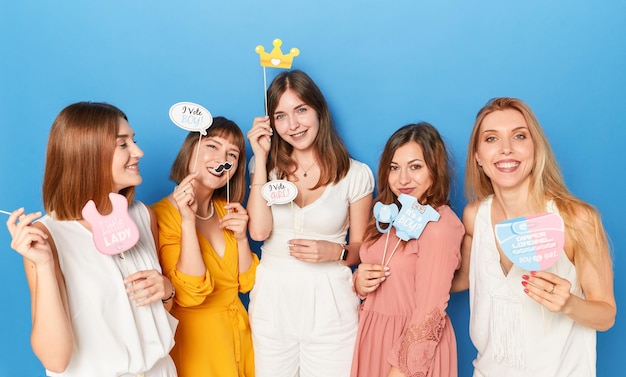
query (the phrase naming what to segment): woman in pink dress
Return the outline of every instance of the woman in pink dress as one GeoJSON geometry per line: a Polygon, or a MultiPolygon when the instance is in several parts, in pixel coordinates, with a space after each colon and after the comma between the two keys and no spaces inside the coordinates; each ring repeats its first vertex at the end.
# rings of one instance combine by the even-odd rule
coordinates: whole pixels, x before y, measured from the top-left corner
{"type": "Polygon", "coordinates": [[[405,126],[396,131],[388,141],[382,154],[378,171],[378,198],[374,201],[383,205],[395,203],[402,217],[402,204],[411,206],[425,217],[429,212],[439,219],[425,223],[420,234],[407,234],[401,225],[388,226],[388,233],[381,233],[376,218],[372,218],[368,228],[367,237],[360,250],[361,264],[353,276],[355,292],[364,300],[361,306],[357,339],[351,373],[352,377],[409,376],[434,376],[457,377],[456,341],[453,328],[446,314],[451,283],[455,272],[460,265],[460,248],[464,232],[463,224],[448,205],[451,175],[448,166],[448,156],[445,145],[438,132],[432,125],[423,122],[405,126]]]}

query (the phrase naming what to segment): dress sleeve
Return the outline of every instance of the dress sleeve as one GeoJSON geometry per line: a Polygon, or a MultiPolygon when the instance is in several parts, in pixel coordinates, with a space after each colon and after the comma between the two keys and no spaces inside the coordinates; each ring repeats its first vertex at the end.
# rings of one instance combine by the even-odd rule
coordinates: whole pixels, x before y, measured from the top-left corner
{"type": "Polygon", "coordinates": [[[244,272],[239,274],[239,292],[246,293],[250,291],[253,287],[255,282],[256,272],[257,267],[260,263],[257,254],[253,252],[252,255],[253,260],[249,268],[244,272]]]}
{"type": "Polygon", "coordinates": [[[446,323],[446,310],[450,296],[450,289],[455,270],[460,266],[460,247],[464,233],[463,225],[449,207],[442,207],[440,222],[432,222],[427,225],[419,241],[418,261],[416,268],[416,286],[415,298],[416,306],[413,310],[411,319],[401,337],[395,343],[388,359],[391,365],[395,366],[407,376],[426,376],[432,364],[434,356],[446,323]]]}
{"type": "Polygon", "coordinates": [[[176,269],[177,264],[180,256],[181,234],[181,217],[177,210],[167,202],[167,198],[153,205],[157,217],[159,232],[159,247],[158,249],[159,259],[164,275],[171,281],[174,286],[176,291],[175,302],[182,307],[189,307],[201,304],[209,294],[213,292],[214,287],[214,283],[207,269],[205,276],[192,276],[184,274],[176,269]]]}
{"type": "Polygon", "coordinates": [[[374,177],[370,168],[365,164],[355,160],[351,160],[351,165],[349,173],[349,181],[348,198],[350,203],[353,203],[372,193],[374,189],[374,177]]]}

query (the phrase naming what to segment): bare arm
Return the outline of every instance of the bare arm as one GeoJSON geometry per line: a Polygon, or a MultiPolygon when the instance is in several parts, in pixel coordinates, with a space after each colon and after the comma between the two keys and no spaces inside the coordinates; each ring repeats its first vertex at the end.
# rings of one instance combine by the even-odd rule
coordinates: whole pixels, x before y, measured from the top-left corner
{"type": "Polygon", "coordinates": [[[226,205],[227,213],[220,221],[220,227],[228,229],[232,231],[237,242],[239,261],[239,272],[241,273],[247,271],[251,266],[253,258],[247,235],[247,226],[249,219],[246,209],[239,203],[234,202],[226,205]]]}
{"type": "Polygon", "coordinates": [[[266,201],[261,194],[262,187],[267,181],[268,172],[266,166],[268,156],[271,143],[272,132],[270,126],[268,117],[255,117],[252,127],[247,136],[254,154],[254,174],[251,175],[251,183],[247,207],[249,218],[248,230],[252,239],[256,241],[263,241],[268,238],[273,228],[273,220],[271,210],[266,201]]]}
{"type": "Polygon", "coordinates": [[[350,266],[356,265],[360,263],[359,250],[364,238],[370,215],[372,200],[372,193],[355,202],[350,204],[349,209],[350,222],[349,229],[349,243],[345,246],[348,252],[346,264],[350,266]]]}
{"type": "Polygon", "coordinates": [[[178,209],[181,216],[181,226],[180,255],[176,265],[176,269],[184,274],[192,276],[205,276],[207,269],[203,260],[196,229],[196,219],[195,215],[197,208],[197,203],[195,200],[195,177],[199,174],[195,173],[191,173],[181,181],[175,190],[168,198],[178,209]]]}
{"type": "Polygon", "coordinates": [[[477,214],[478,207],[478,203],[470,203],[464,209],[462,222],[465,228],[465,233],[461,247],[461,266],[455,273],[450,292],[453,293],[460,292],[469,289],[469,270],[471,250],[473,235],[474,225],[477,214]]]}
{"type": "MultiPolygon", "coordinates": [[[[531,284],[526,285],[526,289],[529,296],[553,312],[559,311],[565,314],[581,325],[600,331],[606,331],[614,325],[616,313],[616,305],[613,282],[613,274],[610,255],[607,244],[601,239],[604,235],[599,235],[593,221],[596,214],[580,208],[573,219],[576,223],[575,229],[580,232],[579,237],[587,242],[583,245],[587,250],[573,250],[573,257],[580,284],[585,297],[583,298],[570,294],[571,282],[556,275],[548,272],[538,271],[532,273],[528,280],[531,284]]],[[[572,250],[573,244],[566,232],[566,239],[565,250],[572,250]]]]}
{"type": "Polygon", "coordinates": [[[64,280],[58,264],[58,260],[54,243],[47,229],[42,223],[31,223],[40,217],[41,213],[24,215],[24,210],[20,209],[12,213],[7,222],[7,226],[12,238],[11,247],[23,256],[26,276],[30,290],[31,298],[32,320],[31,344],[34,352],[47,370],[59,373],[66,369],[71,359],[74,343],[74,337],[70,317],[64,280]]]}

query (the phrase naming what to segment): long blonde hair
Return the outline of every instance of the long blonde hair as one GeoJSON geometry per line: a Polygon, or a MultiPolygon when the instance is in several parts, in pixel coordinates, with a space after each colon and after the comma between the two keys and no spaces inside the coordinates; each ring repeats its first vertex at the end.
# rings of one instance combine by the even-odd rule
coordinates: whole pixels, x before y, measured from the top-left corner
{"type": "Polygon", "coordinates": [[[594,207],[576,197],[567,189],[562,174],[544,131],[529,106],[519,99],[502,97],[491,99],[478,113],[471,134],[466,160],[465,185],[467,201],[481,201],[490,195],[494,194],[494,189],[491,181],[478,164],[475,157],[477,152],[481,125],[486,116],[496,111],[509,110],[516,110],[524,117],[531,137],[534,143],[534,165],[530,173],[529,200],[535,208],[544,208],[547,200],[553,200],[557,207],[566,227],[566,234],[572,239],[574,254],[582,253],[592,261],[600,263],[599,258],[591,258],[592,242],[597,244],[601,250],[606,250],[606,253],[598,253],[597,257],[610,256],[607,236],[598,213],[594,207]],[[582,227],[593,227],[595,234],[595,240],[586,240],[583,236],[582,227]],[[581,219],[591,219],[589,224],[584,223],[581,219]]]}

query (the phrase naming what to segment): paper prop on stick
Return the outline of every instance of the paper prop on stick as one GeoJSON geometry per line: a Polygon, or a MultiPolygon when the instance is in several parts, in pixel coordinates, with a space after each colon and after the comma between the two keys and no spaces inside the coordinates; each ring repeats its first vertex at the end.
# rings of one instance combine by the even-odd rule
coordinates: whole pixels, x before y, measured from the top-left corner
{"type": "Polygon", "coordinates": [[[212,170],[214,174],[220,176],[224,174],[225,172],[227,175],[226,187],[227,204],[231,203],[230,202],[229,197],[229,183],[230,179],[229,172],[232,169],[233,165],[232,163],[226,161],[214,167],[212,170]]]}
{"type": "Polygon", "coordinates": [[[563,220],[557,213],[546,213],[508,220],[495,225],[496,238],[502,250],[512,263],[527,271],[545,270],[554,264],[559,258],[562,252],[564,244],[564,225],[563,220]]]}
{"type": "Polygon", "coordinates": [[[285,68],[287,69],[291,68],[294,57],[299,55],[299,48],[292,48],[288,54],[284,55],[281,49],[282,41],[278,38],[273,41],[273,48],[271,52],[267,53],[262,45],[258,45],[255,50],[260,56],[260,62],[261,66],[265,67],[276,68],[285,68]]]}
{"type": "Polygon", "coordinates": [[[292,202],[297,197],[298,191],[297,186],[291,182],[284,180],[273,180],[263,185],[261,193],[263,197],[267,202],[267,205],[270,206],[274,204],[284,204],[292,202]]]}
{"type": "Polygon", "coordinates": [[[374,216],[376,219],[377,227],[381,233],[386,233],[390,228],[383,230],[379,227],[379,222],[386,223],[390,223],[396,230],[396,234],[401,240],[418,239],[427,223],[431,221],[438,221],[440,216],[438,212],[429,205],[421,205],[416,198],[402,193],[397,199],[402,205],[400,212],[395,204],[385,205],[379,202],[374,207],[374,216]]]}
{"type": "Polygon", "coordinates": [[[106,255],[116,255],[128,250],[134,246],[139,240],[139,232],[137,226],[128,213],[128,205],[127,198],[121,195],[114,193],[110,193],[109,197],[113,207],[113,211],[108,215],[102,216],[98,211],[92,199],[82,208],[82,217],[91,225],[93,240],[98,251],[106,255]]]}
{"type": "Polygon", "coordinates": [[[174,124],[185,130],[195,132],[199,132],[199,136],[195,159],[192,170],[195,171],[196,166],[199,153],[200,143],[202,136],[207,134],[206,130],[213,124],[213,118],[210,112],[200,105],[190,102],[180,102],[171,106],[169,113],[170,118],[174,124]]]}
{"type": "Polygon", "coordinates": [[[213,119],[211,113],[203,107],[197,104],[189,102],[180,102],[175,104],[170,108],[169,113],[170,118],[176,125],[185,130],[199,132],[203,135],[206,135],[206,129],[212,125],[213,119]]]}
{"type": "Polygon", "coordinates": [[[115,255],[119,254],[124,261],[126,269],[126,275],[130,275],[130,271],[127,260],[124,256],[124,252],[132,248],[139,241],[139,232],[137,226],[128,213],[128,203],[126,197],[115,193],[110,193],[109,196],[113,209],[109,215],[103,216],[98,212],[94,202],[91,200],[82,208],[82,216],[91,226],[93,239],[96,247],[99,252],[106,255],[115,255]]]}
{"type": "Polygon", "coordinates": [[[266,67],[273,68],[291,69],[291,68],[294,57],[299,55],[300,52],[298,48],[291,48],[289,54],[283,54],[281,49],[282,41],[278,38],[273,41],[273,48],[271,52],[267,53],[262,45],[258,45],[255,50],[260,56],[260,64],[263,68],[265,104],[265,115],[267,115],[267,84],[266,67]]]}
{"type": "Polygon", "coordinates": [[[387,238],[381,264],[387,266],[391,260],[401,240],[406,241],[419,238],[428,222],[432,221],[437,222],[440,217],[439,213],[429,205],[421,205],[416,198],[402,193],[397,199],[403,207],[399,210],[395,204],[385,205],[380,202],[376,203],[373,210],[377,228],[382,233],[387,233],[387,238]],[[387,248],[387,244],[389,237],[389,231],[392,225],[396,230],[396,236],[399,238],[395,246],[388,259],[386,259],[387,248]],[[388,228],[382,229],[378,223],[390,223],[388,228]]]}

